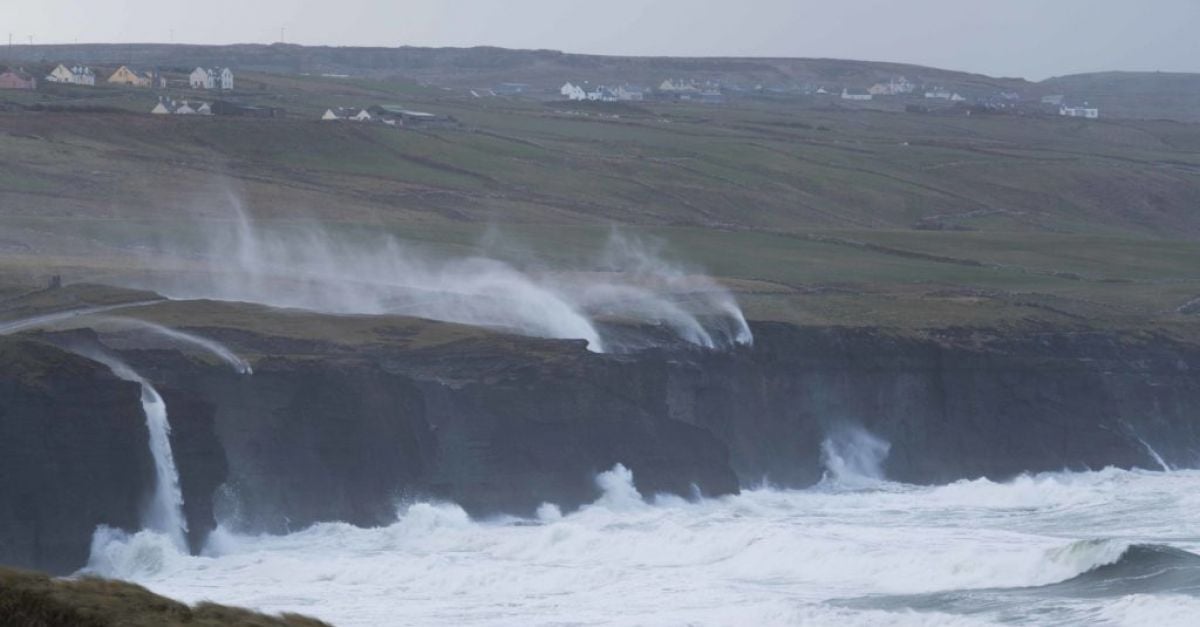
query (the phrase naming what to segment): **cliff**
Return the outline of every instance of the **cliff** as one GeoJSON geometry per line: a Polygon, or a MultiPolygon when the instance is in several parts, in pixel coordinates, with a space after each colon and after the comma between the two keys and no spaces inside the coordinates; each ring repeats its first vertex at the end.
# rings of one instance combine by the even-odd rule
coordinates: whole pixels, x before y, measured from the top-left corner
{"type": "MultiPolygon", "coordinates": [[[[140,308],[136,315],[222,341],[254,363],[251,377],[185,349],[129,331],[98,337],[156,385],[167,401],[194,549],[218,518],[241,531],[284,532],[331,519],[369,526],[391,522],[399,502],[429,498],[453,500],[478,517],[502,513],[529,515],[544,501],[572,509],[597,497],[593,476],[619,462],[630,468],[641,493],[722,496],[747,485],[810,486],[823,477],[822,442],[859,427],[891,444],[882,468],[889,479],[921,484],[984,476],[1000,480],[1020,473],[1109,466],[1160,468],[1156,455],[1173,466],[1193,466],[1200,458],[1200,427],[1193,415],[1200,402],[1200,345],[1162,335],[1066,328],[944,329],[919,333],[882,329],[754,323],[755,345],[726,353],[664,346],[627,354],[594,355],[577,342],[521,338],[448,324],[406,318],[321,316],[231,304],[171,303],[140,308]]],[[[74,425],[68,446],[33,437],[0,439],[8,465],[17,450],[47,466],[33,475],[4,472],[0,490],[44,515],[34,521],[3,519],[0,530],[8,540],[1,559],[65,572],[81,565],[92,526],[102,523],[127,528],[136,523],[136,504],[150,476],[136,392],[83,361],[30,340],[9,349],[68,360],[73,366],[25,376],[17,394],[7,390],[0,427],[21,434],[50,420],[74,425]],[[29,534],[56,533],[60,544],[46,545],[29,534]],[[78,413],[86,395],[89,412],[103,421],[83,421],[78,413]],[[117,439],[99,450],[83,446],[99,437],[117,439]],[[80,493],[94,506],[74,502],[80,493]]]]}
{"type": "Polygon", "coordinates": [[[1200,424],[1193,413],[1200,404],[1200,347],[1159,335],[1062,329],[1028,330],[946,329],[918,335],[878,329],[806,328],[780,324],[755,325],[756,349],[732,355],[706,354],[674,368],[670,393],[673,417],[703,427],[731,446],[733,465],[744,483],[764,478],[784,486],[805,486],[821,478],[820,446],[827,436],[846,425],[862,427],[892,444],[883,469],[889,479],[915,483],[938,483],[983,476],[1000,480],[1025,472],[1096,469],[1107,466],[1159,468],[1151,447],[1171,465],[1194,466],[1200,459],[1200,424]]]}
{"type": "Polygon", "coordinates": [[[151,489],[154,476],[138,385],[118,379],[104,366],[41,343],[0,337],[0,504],[0,563],[65,573],[85,563],[93,530],[100,525],[136,530],[143,501],[151,489]]]}

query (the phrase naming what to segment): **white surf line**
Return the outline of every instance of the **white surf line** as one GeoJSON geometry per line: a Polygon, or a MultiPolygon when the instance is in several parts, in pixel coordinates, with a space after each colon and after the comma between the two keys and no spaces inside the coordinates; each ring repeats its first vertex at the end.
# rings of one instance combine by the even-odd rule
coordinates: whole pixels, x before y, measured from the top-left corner
{"type": "Polygon", "coordinates": [[[0,335],[6,335],[30,329],[53,324],[78,317],[104,313],[121,309],[148,305],[163,302],[168,299],[149,300],[79,309],[57,312],[8,322],[0,323],[0,335]]]}

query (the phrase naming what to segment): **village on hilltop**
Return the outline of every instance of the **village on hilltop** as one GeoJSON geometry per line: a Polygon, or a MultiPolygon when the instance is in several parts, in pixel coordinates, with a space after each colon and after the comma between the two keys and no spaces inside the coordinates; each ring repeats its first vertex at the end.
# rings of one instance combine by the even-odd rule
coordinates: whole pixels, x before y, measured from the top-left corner
{"type": "MultiPolygon", "coordinates": [[[[600,81],[570,80],[557,87],[508,82],[491,87],[464,90],[472,98],[515,98],[572,103],[675,103],[719,106],[737,102],[788,101],[807,106],[889,110],[920,114],[967,115],[984,113],[1026,115],[1054,115],[1098,120],[1101,110],[1084,102],[1073,102],[1063,94],[1023,94],[1010,91],[952,88],[936,83],[927,84],[898,75],[866,85],[820,83],[733,85],[714,79],[667,77],[652,88],[621,81],[609,84],[600,81]]],[[[124,64],[104,71],[81,64],[58,63],[43,74],[0,66],[0,90],[39,90],[39,85],[149,89],[157,92],[157,101],[147,105],[145,112],[157,115],[226,115],[252,117],[285,117],[285,111],[279,107],[224,98],[210,99],[197,92],[235,93],[235,74],[230,67],[196,67],[189,72],[139,68],[124,64]]],[[[318,118],[323,121],[371,122],[400,127],[457,128],[460,124],[451,116],[416,110],[399,105],[379,104],[360,107],[328,106],[318,118]]],[[[348,75],[322,74],[322,78],[349,79],[348,75]]],[[[236,94],[252,98],[263,94],[236,94]]]]}

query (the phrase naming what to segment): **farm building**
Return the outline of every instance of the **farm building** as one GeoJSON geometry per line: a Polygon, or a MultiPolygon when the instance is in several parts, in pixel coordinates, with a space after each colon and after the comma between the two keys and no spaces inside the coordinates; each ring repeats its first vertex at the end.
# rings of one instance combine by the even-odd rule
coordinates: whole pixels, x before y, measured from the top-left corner
{"type": "Polygon", "coordinates": [[[0,73],[0,89],[20,89],[31,90],[36,88],[36,80],[32,77],[19,70],[8,70],[0,73]]]}

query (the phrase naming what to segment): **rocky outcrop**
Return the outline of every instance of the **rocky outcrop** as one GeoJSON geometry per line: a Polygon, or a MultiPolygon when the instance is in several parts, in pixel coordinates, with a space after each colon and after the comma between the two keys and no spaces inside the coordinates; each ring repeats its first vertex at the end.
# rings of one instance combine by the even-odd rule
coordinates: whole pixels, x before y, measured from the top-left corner
{"type": "Polygon", "coordinates": [[[143,502],[152,488],[153,469],[138,385],[118,379],[106,367],[48,345],[30,341],[0,338],[0,559],[1,563],[65,574],[85,564],[93,531],[99,524],[136,531],[143,502]]]}

